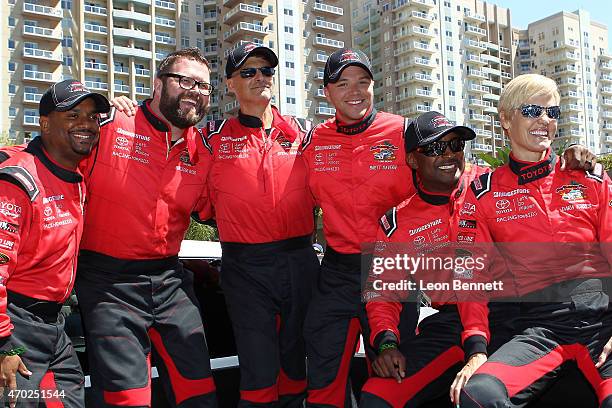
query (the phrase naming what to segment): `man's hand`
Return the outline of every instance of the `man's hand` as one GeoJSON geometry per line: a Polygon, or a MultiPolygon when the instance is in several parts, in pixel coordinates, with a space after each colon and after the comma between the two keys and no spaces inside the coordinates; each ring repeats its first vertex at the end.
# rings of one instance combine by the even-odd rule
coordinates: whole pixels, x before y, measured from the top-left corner
{"type": "Polygon", "coordinates": [[[139,104],[135,101],[130,99],[124,95],[113,98],[109,103],[119,111],[125,113],[129,117],[134,116],[136,112],[136,108],[139,104]]]}
{"type": "Polygon", "coordinates": [[[591,153],[585,146],[579,145],[575,145],[567,148],[560,159],[561,163],[560,169],[563,170],[567,169],[572,170],[593,170],[597,162],[595,154],[591,153]]]}
{"type": "MultiPolygon", "coordinates": [[[[16,374],[18,371],[21,375],[28,376],[33,375],[26,367],[19,355],[13,355],[11,356],[0,356],[0,393],[4,394],[4,387],[7,387],[11,390],[16,390],[17,386],[16,378],[16,374]]],[[[9,403],[11,408],[16,406],[16,396],[11,396],[9,403]]]]}
{"type": "Polygon", "coordinates": [[[600,355],[596,364],[595,365],[596,368],[600,368],[606,361],[608,356],[611,354],[612,350],[612,337],[611,337],[604,347],[600,355]]]}
{"type": "Polygon", "coordinates": [[[470,378],[479,367],[487,361],[487,356],[483,353],[476,353],[471,356],[463,368],[456,376],[451,386],[450,392],[450,396],[452,403],[459,407],[460,401],[460,393],[462,389],[470,378]]]}
{"type": "Polygon", "coordinates": [[[392,377],[396,379],[399,384],[405,376],[405,358],[401,352],[396,348],[383,350],[372,364],[373,371],[380,377],[387,378],[392,377]]]}

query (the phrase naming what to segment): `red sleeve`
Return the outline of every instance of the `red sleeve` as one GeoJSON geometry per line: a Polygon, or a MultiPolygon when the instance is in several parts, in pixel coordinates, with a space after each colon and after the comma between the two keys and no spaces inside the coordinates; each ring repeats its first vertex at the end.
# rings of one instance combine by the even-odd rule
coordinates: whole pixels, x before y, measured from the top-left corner
{"type": "Polygon", "coordinates": [[[0,180],[0,203],[6,211],[0,211],[0,350],[9,350],[14,347],[9,344],[10,336],[13,326],[7,313],[7,295],[6,282],[14,271],[19,261],[18,257],[22,243],[26,241],[29,233],[32,214],[31,201],[25,192],[19,187],[5,180],[0,180]]]}
{"type": "MultiPolygon", "coordinates": [[[[493,246],[485,244],[493,242],[486,220],[483,203],[477,199],[472,188],[468,188],[463,208],[469,210],[460,215],[458,220],[454,220],[455,240],[464,248],[469,251],[474,259],[494,259],[487,250],[493,246]],[[468,242],[461,237],[468,235],[474,238],[468,242]],[[467,225],[468,229],[462,230],[467,225]]],[[[488,315],[488,303],[485,294],[470,291],[468,296],[461,296],[457,305],[463,329],[461,339],[466,358],[476,353],[485,353],[490,337],[488,315]]],[[[483,263],[483,269],[473,272],[481,276],[473,276],[479,281],[490,281],[491,271],[491,264],[483,263]]]]}
{"type": "MultiPolygon", "coordinates": [[[[370,272],[368,282],[368,292],[366,298],[366,311],[371,332],[370,341],[371,345],[377,348],[376,339],[380,334],[390,330],[395,336],[398,344],[400,341],[399,324],[402,305],[399,301],[394,301],[390,292],[382,290],[379,285],[381,276],[377,275],[374,268],[375,258],[370,272]]],[[[374,250],[374,258],[385,257],[385,244],[390,241],[383,230],[379,227],[377,234],[376,242],[374,250]]],[[[388,277],[381,280],[389,281],[388,277]]],[[[385,275],[391,271],[385,270],[385,275]]]]}
{"type": "Polygon", "coordinates": [[[209,150],[203,148],[200,156],[200,160],[205,160],[205,164],[203,167],[206,175],[205,180],[200,197],[196,205],[195,210],[197,217],[200,221],[205,221],[210,219],[214,217],[214,212],[210,197],[209,188],[208,176],[212,165],[212,156],[209,150]]]}
{"type": "Polygon", "coordinates": [[[599,212],[598,239],[602,246],[602,253],[606,256],[612,272],[612,182],[609,176],[603,171],[603,181],[600,192],[601,196],[599,206],[599,212]]]}

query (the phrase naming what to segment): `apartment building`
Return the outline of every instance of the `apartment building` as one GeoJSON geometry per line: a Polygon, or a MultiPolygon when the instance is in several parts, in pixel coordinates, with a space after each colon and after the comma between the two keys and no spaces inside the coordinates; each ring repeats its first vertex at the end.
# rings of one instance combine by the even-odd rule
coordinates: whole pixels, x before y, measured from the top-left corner
{"type": "Polygon", "coordinates": [[[477,0],[402,0],[386,1],[354,0],[353,11],[355,34],[354,44],[369,54],[373,62],[375,85],[375,103],[377,108],[409,117],[431,110],[439,110],[456,122],[466,124],[475,130],[477,137],[468,147],[468,156],[481,152],[491,152],[505,142],[497,115],[496,105],[502,88],[514,75],[513,61],[519,34],[511,28],[511,10],[477,0]]]}
{"type": "Polygon", "coordinates": [[[516,68],[517,74],[529,72],[541,73],[555,80],[559,86],[561,98],[562,117],[559,121],[558,143],[581,143],[598,153],[612,153],[612,56],[608,50],[608,32],[606,26],[591,20],[589,13],[583,10],[572,12],[561,12],[529,24],[526,30],[520,30],[516,68]]]}
{"type": "Polygon", "coordinates": [[[111,97],[123,95],[141,101],[151,95],[156,65],[167,54],[177,49],[191,46],[200,48],[211,63],[213,71],[211,81],[217,90],[211,98],[211,108],[207,120],[235,114],[239,106],[225,85],[223,60],[229,51],[243,41],[252,41],[269,46],[277,52],[281,60],[274,93],[274,101],[284,113],[321,120],[334,113],[321,98],[322,67],[329,53],[350,41],[351,30],[349,16],[341,6],[342,0],[328,0],[324,2],[289,0],[265,0],[259,3],[244,3],[239,0],[8,0],[8,7],[0,9],[2,41],[0,45],[0,134],[14,141],[27,140],[37,135],[39,98],[50,84],[66,78],[77,78],[92,89],[111,97]]]}
{"type": "MultiPolygon", "coordinates": [[[[233,49],[245,41],[250,41],[267,46],[275,50],[280,59],[274,92],[274,103],[284,113],[308,118],[318,122],[333,116],[336,111],[328,105],[323,93],[323,68],[329,54],[336,50],[350,45],[351,32],[350,13],[343,7],[343,0],[305,1],[289,0],[264,0],[259,6],[243,3],[238,0],[224,0],[222,10],[222,45],[224,58],[233,49]]],[[[223,114],[234,114],[239,110],[239,106],[233,95],[223,91],[223,114]]]]}

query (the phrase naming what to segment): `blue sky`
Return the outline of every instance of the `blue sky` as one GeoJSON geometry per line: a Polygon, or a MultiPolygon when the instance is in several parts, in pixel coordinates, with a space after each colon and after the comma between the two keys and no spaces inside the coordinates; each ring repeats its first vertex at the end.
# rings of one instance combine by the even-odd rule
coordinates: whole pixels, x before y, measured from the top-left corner
{"type": "Polygon", "coordinates": [[[512,25],[525,30],[529,22],[538,20],[561,11],[572,12],[579,8],[583,9],[589,12],[592,20],[602,23],[608,26],[608,47],[612,50],[612,3],[605,0],[585,0],[581,1],[557,0],[487,0],[487,2],[493,3],[503,7],[510,8],[512,17],[512,25]]]}

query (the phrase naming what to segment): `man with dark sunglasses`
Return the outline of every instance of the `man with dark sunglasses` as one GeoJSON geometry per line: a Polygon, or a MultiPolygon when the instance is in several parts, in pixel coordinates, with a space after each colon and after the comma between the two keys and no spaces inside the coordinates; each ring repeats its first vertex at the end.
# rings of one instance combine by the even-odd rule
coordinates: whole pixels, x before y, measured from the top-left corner
{"type": "MultiPolygon", "coordinates": [[[[365,293],[367,315],[371,331],[369,340],[379,353],[371,366],[377,376],[368,380],[362,390],[360,407],[418,407],[448,394],[453,379],[462,366],[464,355],[461,334],[463,325],[471,319],[457,299],[442,292],[429,292],[433,307],[440,311],[418,323],[418,336],[413,337],[416,327],[409,317],[418,307],[417,303],[409,301],[409,291],[381,290],[379,285],[408,278],[416,282],[420,281],[435,282],[446,281],[444,275],[435,275],[435,268],[424,267],[414,271],[414,275],[391,268],[370,275],[369,286],[365,293]]],[[[412,181],[417,193],[388,211],[380,218],[375,257],[392,257],[401,253],[416,258],[425,254],[431,258],[443,252],[450,240],[451,221],[461,212],[466,189],[474,178],[489,170],[464,162],[464,143],[477,137],[469,127],[455,125],[441,113],[431,111],[418,116],[408,127],[405,140],[406,160],[412,171],[412,181]]],[[[495,336],[491,344],[496,347],[507,339],[514,305],[493,308],[491,320],[497,323],[493,330],[495,336]]]]}
{"type": "Polygon", "coordinates": [[[201,131],[194,127],[206,115],[211,89],[209,63],[197,48],[175,51],[161,61],[154,82],[153,98],[143,102],[131,117],[115,109],[101,121],[101,142],[86,162],[83,171],[89,192],[76,287],[84,325],[93,391],[92,407],[147,407],[151,405],[151,356],[157,357],[156,364],[171,407],[213,407],[217,406],[207,346],[198,304],[194,293],[192,273],[184,269],[178,259],[178,252],[193,212],[208,215],[210,211],[206,183],[211,158],[201,131]]]}
{"type": "Polygon", "coordinates": [[[305,398],[306,386],[305,353],[302,327],[313,284],[318,272],[319,264],[311,244],[314,202],[308,189],[306,168],[298,150],[303,138],[305,123],[290,116],[283,116],[271,103],[277,57],[271,49],[246,42],[229,53],[225,69],[228,89],[235,94],[240,110],[237,117],[209,123],[206,130],[213,156],[208,185],[222,246],[222,285],[233,327],[240,364],[240,407],[271,406],[301,407],[305,398]]]}

